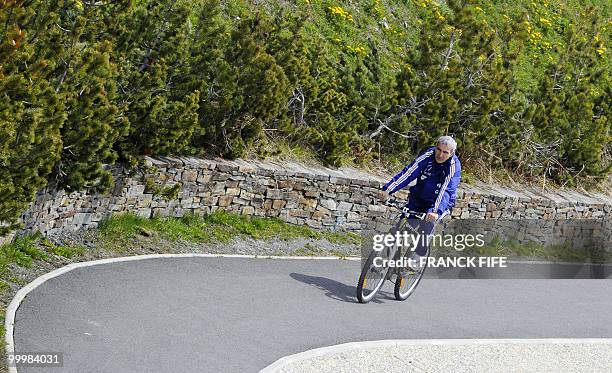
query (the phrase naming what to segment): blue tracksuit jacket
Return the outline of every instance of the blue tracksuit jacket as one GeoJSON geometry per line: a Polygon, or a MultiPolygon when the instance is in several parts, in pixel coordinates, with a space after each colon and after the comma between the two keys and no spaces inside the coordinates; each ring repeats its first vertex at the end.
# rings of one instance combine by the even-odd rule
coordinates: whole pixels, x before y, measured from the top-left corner
{"type": "Polygon", "coordinates": [[[440,164],[436,162],[434,152],[436,147],[430,147],[410,164],[383,186],[383,190],[391,194],[403,188],[414,180],[418,178],[417,183],[409,189],[410,190],[408,207],[412,210],[426,212],[435,212],[441,218],[450,212],[455,203],[456,197],[456,191],[461,178],[461,166],[459,160],[455,154],[445,162],[440,164]]]}

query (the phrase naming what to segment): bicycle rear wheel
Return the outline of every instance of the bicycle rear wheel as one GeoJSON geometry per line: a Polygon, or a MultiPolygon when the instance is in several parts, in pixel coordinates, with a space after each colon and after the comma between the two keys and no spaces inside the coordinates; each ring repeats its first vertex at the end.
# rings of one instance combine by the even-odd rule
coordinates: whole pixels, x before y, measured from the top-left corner
{"type": "Polygon", "coordinates": [[[422,278],[425,270],[427,266],[427,262],[430,254],[430,251],[428,247],[427,253],[425,257],[425,264],[416,272],[405,268],[400,271],[397,276],[394,289],[394,295],[397,300],[406,300],[409,296],[413,294],[415,290],[422,278]]]}
{"type": "Polygon", "coordinates": [[[379,258],[385,259],[388,257],[384,254],[388,251],[384,250],[380,252],[374,251],[371,252],[362,269],[357,286],[357,298],[360,303],[366,303],[373,299],[376,294],[382,286],[386,278],[388,267],[381,267],[374,265],[374,259],[379,258]]]}

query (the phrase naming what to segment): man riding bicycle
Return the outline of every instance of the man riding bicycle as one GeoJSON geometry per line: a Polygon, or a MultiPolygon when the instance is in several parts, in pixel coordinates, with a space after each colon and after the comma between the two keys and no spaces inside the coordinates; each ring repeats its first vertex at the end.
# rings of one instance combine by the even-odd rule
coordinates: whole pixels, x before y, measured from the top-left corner
{"type": "MultiPolygon", "coordinates": [[[[416,184],[411,187],[407,206],[410,210],[421,213],[426,213],[425,221],[420,224],[421,230],[427,235],[432,234],[436,222],[450,213],[456,199],[456,191],[461,179],[461,167],[459,159],[455,154],[457,145],[455,140],[449,136],[441,136],[437,141],[436,146],[429,148],[382,187],[390,195],[403,188],[416,179],[416,184]]],[[[417,269],[420,262],[420,257],[427,255],[427,246],[418,246],[412,256],[413,269],[417,269]]]]}

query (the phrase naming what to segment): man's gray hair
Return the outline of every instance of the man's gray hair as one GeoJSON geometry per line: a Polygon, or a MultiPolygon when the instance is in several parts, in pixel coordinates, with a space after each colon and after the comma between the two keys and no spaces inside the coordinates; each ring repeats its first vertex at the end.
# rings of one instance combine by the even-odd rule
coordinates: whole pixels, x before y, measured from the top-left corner
{"type": "Polygon", "coordinates": [[[436,144],[441,144],[448,145],[454,153],[457,147],[457,144],[455,140],[450,136],[443,136],[439,137],[436,144]]]}

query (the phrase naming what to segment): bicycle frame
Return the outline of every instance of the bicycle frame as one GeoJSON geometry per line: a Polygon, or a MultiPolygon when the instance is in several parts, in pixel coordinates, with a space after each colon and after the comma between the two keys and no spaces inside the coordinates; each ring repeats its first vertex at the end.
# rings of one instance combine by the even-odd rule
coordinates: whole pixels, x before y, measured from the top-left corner
{"type": "MultiPolygon", "coordinates": [[[[409,219],[410,216],[414,216],[421,220],[425,220],[427,213],[418,212],[413,210],[408,209],[406,205],[391,198],[385,201],[385,205],[393,207],[401,211],[401,215],[398,222],[397,226],[400,227],[402,219],[409,219]]],[[[388,253],[388,258],[399,259],[398,252],[402,253],[398,249],[397,245],[394,245],[392,249],[393,251],[388,253]]],[[[410,230],[412,234],[420,234],[417,229],[409,224],[405,224],[403,228],[410,230]]],[[[391,275],[396,274],[400,271],[397,267],[387,273],[386,278],[390,279],[391,275]]],[[[426,249],[429,250],[429,247],[426,249]]]]}

